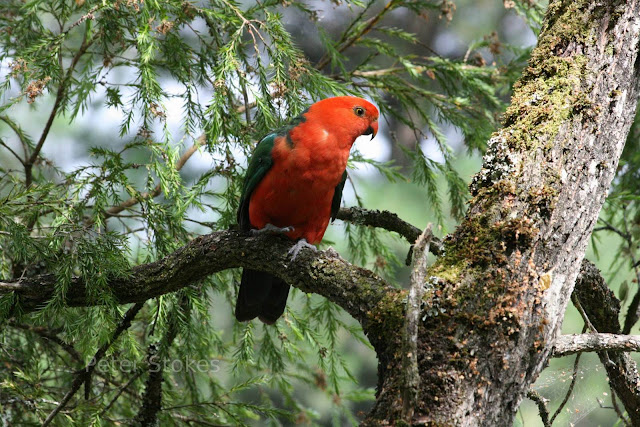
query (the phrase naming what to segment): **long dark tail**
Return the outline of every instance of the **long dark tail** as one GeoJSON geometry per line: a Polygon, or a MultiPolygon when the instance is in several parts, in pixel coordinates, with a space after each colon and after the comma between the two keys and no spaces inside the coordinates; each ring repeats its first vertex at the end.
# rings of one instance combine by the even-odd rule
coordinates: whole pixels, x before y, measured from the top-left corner
{"type": "Polygon", "coordinates": [[[273,324],[283,313],[285,309],[290,286],[280,279],[267,273],[256,271],[257,270],[244,269],[242,275],[240,287],[235,309],[235,316],[238,321],[248,321],[258,317],[263,322],[267,324],[273,324]]]}

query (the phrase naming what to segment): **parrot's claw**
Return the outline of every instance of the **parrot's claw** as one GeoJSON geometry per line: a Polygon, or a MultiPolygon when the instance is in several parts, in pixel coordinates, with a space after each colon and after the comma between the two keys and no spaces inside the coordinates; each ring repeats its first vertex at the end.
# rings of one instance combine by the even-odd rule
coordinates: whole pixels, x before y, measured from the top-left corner
{"type": "Polygon", "coordinates": [[[298,254],[303,248],[307,248],[312,250],[313,252],[317,252],[318,249],[314,245],[310,244],[304,238],[298,241],[297,241],[295,245],[291,247],[289,251],[288,250],[288,254],[291,254],[291,261],[295,260],[298,254]]]}
{"type": "Polygon", "coordinates": [[[265,225],[265,227],[261,229],[250,229],[252,235],[257,235],[266,233],[271,234],[282,234],[290,232],[294,230],[293,226],[282,227],[278,227],[273,225],[269,223],[265,225]]]}

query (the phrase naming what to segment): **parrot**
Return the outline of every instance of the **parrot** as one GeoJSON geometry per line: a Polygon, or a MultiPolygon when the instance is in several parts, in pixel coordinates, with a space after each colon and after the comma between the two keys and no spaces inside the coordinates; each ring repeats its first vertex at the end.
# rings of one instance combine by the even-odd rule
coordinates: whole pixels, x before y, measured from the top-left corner
{"type": "MultiPolygon", "coordinates": [[[[300,250],[306,247],[316,251],[315,245],[321,242],[330,221],[335,219],[341,203],[342,193],[347,177],[346,168],[350,150],[357,137],[370,134],[372,140],[377,133],[379,113],[377,107],[367,100],[351,96],[339,96],[323,99],[314,103],[283,127],[267,135],[259,141],[249,161],[242,189],[237,215],[239,230],[255,233],[270,232],[283,233],[295,243],[289,252],[293,261],[300,250]]],[[[244,268],[235,307],[235,316],[238,321],[248,321],[258,317],[264,324],[273,324],[284,313],[290,286],[281,279],[271,274],[244,268]]]]}

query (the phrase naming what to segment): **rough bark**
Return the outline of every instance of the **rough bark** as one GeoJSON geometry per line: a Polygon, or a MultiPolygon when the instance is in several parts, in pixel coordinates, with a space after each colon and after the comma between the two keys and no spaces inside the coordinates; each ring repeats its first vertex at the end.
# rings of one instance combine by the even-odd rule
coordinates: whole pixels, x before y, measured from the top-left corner
{"type": "MultiPolygon", "coordinates": [[[[560,327],[591,232],[612,179],[636,108],[638,76],[637,60],[640,5],[636,2],[552,1],[549,7],[540,37],[529,64],[517,86],[504,120],[504,128],[492,137],[482,170],[471,185],[473,197],[466,219],[445,242],[445,253],[430,270],[425,315],[420,334],[421,353],[418,357],[422,378],[419,403],[413,422],[433,425],[510,426],[521,400],[547,362],[560,327]]],[[[397,342],[378,353],[380,362],[378,398],[368,421],[372,424],[397,419],[400,412],[398,383],[393,372],[400,368],[397,342]]]]}
{"type": "Polygon", "coordinates": [[[403,377],[402,398],[403,404],[402,419],[409,423],[413,418],[414,409],[417,403],[420,383],[420,375],[418,361],[418,333],[423,299],[425,290],[424,285],[428,261],[429,248],[432,237],[432,229],[430,223],[425,230],[415,242],[413,254],[413,264],[406,306],[403,341],[403,377]]]}
{"type": "Polygon", "coordinates": [[[600,333],[587,333],[585,334],[576,334],[562,335],[556,338],[554,343],[553,356],[558,357],[584,352],[632,351],[636,351],[640,350],[640,336],[600,333]]]}
{"type": "MultiPolygon", "coordinates": [[[[332,249],[317,252],[302,250],[292,263],[288,251],[292,242],[284,236],[264,235],[253,236],[237,231],[229,230],[198,237],[175,252],[156,262],[135,266],[121,277],[109,279],[110,291],[120,303],[142,302],[154,297],[179,290],[222,270],[238,267],[252,268],[269,272],[282,278],[305,292],[317,293],[340,305],[365,327],[381,313],[386,305],[393,305],[407,293],[393,288],[369,270],[352,265],[343,259],[332,249]]],[[[15,292],[20,298],[20,304],[23,311],[33,310],[44,305],[54,293],[56,278],[50,274],[21,278],[13,282],[0,282],[0,293],[15,292]]],[[[85,306],[98,304],[87,295],[85,283],[81,277],[73,277],[64,300],[70,306],[85,306]]]]}

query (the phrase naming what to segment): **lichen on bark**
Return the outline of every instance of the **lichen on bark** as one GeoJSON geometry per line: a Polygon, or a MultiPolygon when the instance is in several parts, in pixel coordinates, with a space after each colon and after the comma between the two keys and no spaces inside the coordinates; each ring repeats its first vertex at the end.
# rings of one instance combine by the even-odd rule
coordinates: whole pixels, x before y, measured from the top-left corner
{"type": "Polygon", "coordinates": [[[474,178],[471,187],[472,198],[466,218],[444,242],[444,253],[429,270],[434,291],[428,304],[435,315],[425,315],[423,342],[425,352],[421,369],[423,376],[434,380],[422,390],[425,422],[464,425],[509,425],[522,398],[548,359],[552,342],[558,330],[592,229],[612,178],[636,105],[638,69],[634,65],[638,50],[638,15],[640,8],[637,2],[552,1],[549,7],[537,46],[523,75],[514,88],[511,104],[504,116],[503,128],[494,134],[489,142],[482,169],[474,178]],[[445,374],[448,381],[438,381],[445,374]]]}

